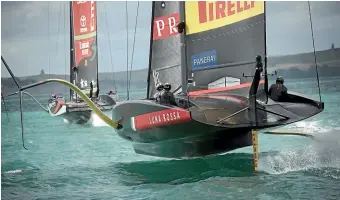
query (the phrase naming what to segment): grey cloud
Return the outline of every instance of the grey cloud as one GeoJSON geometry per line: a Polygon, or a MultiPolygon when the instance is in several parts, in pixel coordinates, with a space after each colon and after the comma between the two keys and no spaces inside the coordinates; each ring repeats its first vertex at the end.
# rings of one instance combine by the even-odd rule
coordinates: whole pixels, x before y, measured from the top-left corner
{"type": "MultiPolygon", "coordinates": [[[[312,51],[312,38],[311,34],[308,7],[308,2],[266,2],[267,38],[268,55],[283,55],[300,53],[312,51]]],[[[316,49],[319,50],[329,49],[332,43],[336,45],[340,46],[340,28],[339,24],[340,18],[340,2],[311,2],[312,19],[315,39],[316,49]]]]}
{"type": "MultiPolygon", "coordinates": [[[[48,52],[50,52],[51,72],[63,74],[69,62],[69,2],[40,2],[1,2],[2,8],[2,37],[2,53],[11,65],[14,72],[19,76],[37,74],[43,68],[48,73],[48,52]],[[47,17],[50,16],[50,31],[47,35],[47,17]],[[50,3],[50,14],[46,11],[50,3]]],[[[309,21],[307,2],[267,2],[267,46],[269,55],[285,55],[312,51],[312,42],[309,21]]],[[[126,69],[126,20],[125,2],[98,1],[98,21],[99,67],[100,71],[107,70],[111,71],[110,54],[110,48],[113,54],[114,70],[119,71],[126,69]],[[111,46],[109,46],[106,21],[108,24],[111,46]]],[[[340,2],[311,2],[316,49],[321,50],[329,48],[332,43],[340,48],[340,2]]],[[[148,63],[149,40],[150,32],[151,2],[140,2],[140,6],[136,39],[134,69],[146,68],[148,63]]],[[[137,2],[128,2],[129,26],[129,55],[131,56],[137,2]]],[[[6,76],[6,70],[2,66],[1,74],[6,76]]]]}
{"type": "MultiPolygon", "coordinates": [[[[7,12],[2,11],[2,15],[6,18],[6,23],[2,23],[2,47],[4,57],[11,66],[14,73],[19,76],[38,74],[42,68],[47,73],[53,73],[64,74],[66,69],[69,65],[69,15],[68,11],[69,7],[69,2],[50,2],[50,30],[48,35],[47,24],[47,10],[48,6],[47,2],[36,2],[14,3],[9,2],[5,6],[12,9],[7,12]],[[37,14],[34,17],[28,18],[23,22],[18,20],[24,16],[16,14],[26,8],[30,9],[34,7],[37,14]],[[48,67],[48,59],[50,61],[50,67],[48,67]],[[8,34],[3,34],[5,30],[8,34]],[[60,16],[59,25],[57,24],[60,16]],[[12,26],[13,22],[16,26],[12,26]],[[50,58],[47,57],[50,53],[50,58]],[[16,34],[13,33],[20,32],[16,34]]],[[[110,58],[110,48],[113,54],[114,66],[115,71],[126,70],[126,43],[125,2],[98,2],[98,27],[99,63],[99,71],[111,69],[110,58]],[[107,31],[106,21],[108,25],[109,31],[107,31]],[[111,46],[109,46],[109,36],[110,38],[111,46]]],[[[135,59],[133,69],[146,68],[148,63],[148,52],[144,50],[149,47],[150,27],[150,22],[151,12],[147,12],[151,9],[150,2],[140,2],[138,24],[136,32],[135,59]]],[[[129,16],[129,56],[131,60],[132,45],[136,12],[136,2],[128,2],[129,16]]],[[[2,65],[2,76],[9,76],[6,70],[2,65]]],[[[69,73],[68,68],[65,73],[69,73]]]]}
{"type": "Polygon", "coordinates": [[[38,2],[2,2],[3,9],[2,10],[2,39],[11,38],[23,38],[23,37],[28,39],[36,37],[48,37],[48,25],[49,27],[50,35],[57,35],[57,31],[55,30],[58,26],[58,21],[61,30],[66,26],[60,26],[65,23],[62,22],[64,19],[67,23],[68,28],[68,18],[65,20],[63,15],[68,12],[67,9],[67,2],[42,2],[36,1],[38,2]]]}

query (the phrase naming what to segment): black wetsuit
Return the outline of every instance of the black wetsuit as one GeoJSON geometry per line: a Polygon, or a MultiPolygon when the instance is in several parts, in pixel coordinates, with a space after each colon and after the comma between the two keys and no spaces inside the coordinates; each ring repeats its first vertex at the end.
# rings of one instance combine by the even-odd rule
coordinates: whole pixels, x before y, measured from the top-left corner
{"type": "Polygon", "coordinates": [[[91,81],[90,83],[90,94],[89,95],[91,99],[93,95],[93,85],[91,81]]]}
{"type": "Polygon", "coordinates": [[[276,84],[272,84],[269,90],[269,96],[272,100],[277,101],[283,101],[287,100],[287,89],[283,84],[277,83],[276,84]]]}
{"type": "Polygon", "coordinates": [[[164,90],[161,92],[160,99],[160,103],[163,104],[177,105],[175,99],[175,98],[172,92],[164,90]]]}
{"type": "Polygon", "coordinates": [[[161,98],[161,95],[163,91],[157,91],[154,95],[154,97],[155,101],[159,103],[161,98]]]}

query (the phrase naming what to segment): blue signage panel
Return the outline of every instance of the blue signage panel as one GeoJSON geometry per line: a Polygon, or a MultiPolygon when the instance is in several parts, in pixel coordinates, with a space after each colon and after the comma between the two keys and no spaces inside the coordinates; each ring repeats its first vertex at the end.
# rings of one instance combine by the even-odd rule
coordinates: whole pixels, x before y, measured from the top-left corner
{"type": "Polygon", "coordinates": [[[211,51],[206,51],[201,53],[192,55],[191,59],[192,65],[192,70],[197,70],[199,69],[212,67],[216,65],[217,63],[217,61],[216,50],[209,50],[211,51]]]}

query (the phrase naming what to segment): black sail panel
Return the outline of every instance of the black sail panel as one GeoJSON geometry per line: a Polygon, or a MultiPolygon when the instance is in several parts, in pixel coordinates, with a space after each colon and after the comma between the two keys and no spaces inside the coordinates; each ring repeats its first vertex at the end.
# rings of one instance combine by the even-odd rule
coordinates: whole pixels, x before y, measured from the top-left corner
{"type": "Polygon", "coordinates": [[[169,82],[172,86],[172,91],[181,86],[180,49],[180,37],[177,30],[176,26],[179,22],[179,2],[171,1],[153,1],[153,7],[152,34],[152,38],[150,52],[151,55],[149,67],[148,92],[148,97],[152,98],[156,92],[156,86],[159,82],[164,83],[169,82]]]}
{"type": "MultiPolygon", "coordinates": [[[[241,2],[223,1],[208,2],[204,1],[194,2],[185,2],[186,37],[187,53],[187,62],[188,74],[193,76],[195,87],[191,88],[191,91],[211,88],[238,85],[252,81],[253,77],[243,77],[246,76],[254,76],[255,70],[255,59],[257,55],[261,55],[264,62],[265,50],[265,25],[264,2],[254,1],[245,1],[241,2]]],[[[249,86],[247,90],[242,90],[243,95],[248,94],[249,86]]],[[[263,82],[262,80],[259,90],[263,89],[263,82]]]]}
{"type": "MultiPolygon", "coordinates": [[[[258,119],[255,119],[254,109],[249,109],[256,102],[252,96],[250,99],[250,90],[256,70],[256,58],[259,54],[264,60],[266,51],[265,44],[265,25],[264,2],[254,1],[242,1],[237,2],[229,1],[189,1],[185,3],[186,43],[186,52],[188,76],[193,79],[194,83],[189,89],[189,99],[196,107],[191,108],[191,117],[196,120],[204,123],[229,126],[252,126],[257,121],[263,117],[261,112],[257,112],[258,119]]],[[[259,100],[266,100],[266,95],[264,89],[264,76],[261,76],[260,85],[257,91],[259,100]]]]}
{"type": "MultiPolygon", "coordinates": [[[[73,74],[73,81],[85,94],[90,95],[91,81],[93,86],[92,97],[96,97],[97,91],[99,89],[98,84],[98,62],[97,39],[97,20],[96,1],[73,1],[72,4],[73,21],[72,25],[73,33],[73,39],[74,59],[72,68],[75,67],[77,73],[73,74]]],[[[77,94],[73,93],[73,98],[74,100],[77,94]]]]}

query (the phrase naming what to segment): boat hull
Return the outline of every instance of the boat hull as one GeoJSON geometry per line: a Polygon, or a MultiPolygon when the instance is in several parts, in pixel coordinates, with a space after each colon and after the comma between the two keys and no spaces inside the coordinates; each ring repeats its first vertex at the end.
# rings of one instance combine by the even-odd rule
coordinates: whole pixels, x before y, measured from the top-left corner
{"type": "MultiPolygon", "coordinates": [[[[48,106],[47,106],[51,117],[61,117],[65,119],[68,123],[77,124],[84,124],[89,122],[91,118],[93,110],[84,102],[67,102],[63,99],[49,99],[48,102],[48,106]]],[[[114,96],[108,95],[100,95],[98,99],[99,100],[94,101],[98,108],[99,107],[101,111],[110,111],[116,103],[114,96]]]]}
{"type": "Polygon", "coordinates": [[[151,100],[133,100],[119,103],[113,109],[113,120],[119,120],[123,118],[122,123],[124,128],[116,131],[119,136],[131,142],[135,152],[139,154],[170,158],[199,157],[208,155],[221,153],[252,145],[251,129],[247,128],[243,128],[233,129],[206,124],[191,119],[189,111],[184,109],[172,106],[158,104],[151,100]]]}
{"type": "Polygon", "coordinates": [[[183,105],[181,107],[159,104],[152,100],[132,100],[118,103],[112,110],[112,119],[122,123],[123,128],[117,131],[119,136],[131,142],[136,153],[161,157],[175,158],[192,157],[199,157],[227,152],[240,148],[252,145],[252,139],[251,130],[267,130],[286,125],[309,118],[322,111],[324,107],[322,102],[318,102],[298,95],[290,94],[290,101],[286,102],[274,102],[270,100],[266,103],[260,101],[256,103],[256,107],[249,107],[249,99],[239,95],[220,94],[214,95],[189,97],[189,101],[185,98],[177,96],[176,99],[178,105],[183,105]]]}

